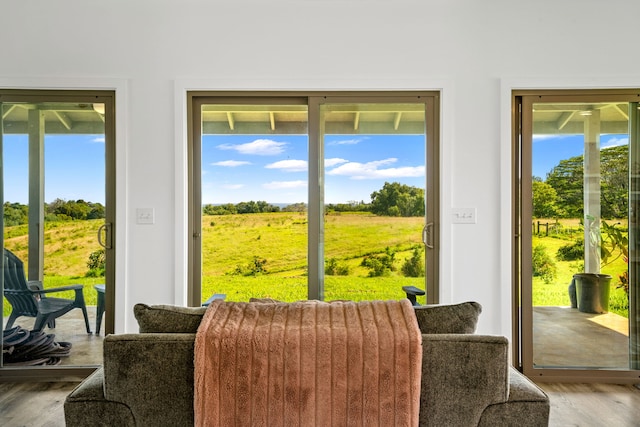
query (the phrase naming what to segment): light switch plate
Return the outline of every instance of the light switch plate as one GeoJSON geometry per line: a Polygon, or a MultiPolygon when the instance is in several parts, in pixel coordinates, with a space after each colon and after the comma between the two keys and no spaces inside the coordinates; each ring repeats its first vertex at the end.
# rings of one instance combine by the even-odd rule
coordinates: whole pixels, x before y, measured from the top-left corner
{"type": "Polygon", "coordinates": [[[136,211],[136,223],[139,224],[154,224],[154,209],[152,208],[137,208],[136,211]]]}
{"type": "Polygon", "coordinates": [[[477,208],[452,208],[452,222],[456,224],[475,224],[477,221],[476,214],[477,208]]]}

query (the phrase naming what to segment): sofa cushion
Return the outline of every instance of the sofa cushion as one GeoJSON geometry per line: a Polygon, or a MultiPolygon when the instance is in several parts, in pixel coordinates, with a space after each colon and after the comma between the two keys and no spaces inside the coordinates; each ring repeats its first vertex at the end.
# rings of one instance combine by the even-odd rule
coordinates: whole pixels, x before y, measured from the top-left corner
{"type": "MultiPolygon", "coordinates": [[[[465,302],[456,304],[428,305],[414,307],[419,327],[423,334],[453,333],[455,334],[474,333],[476,329],[478,318],[481,312],[481,305],[476,302],[465,302]]],[[[134,306],[134,314],[138,322],[140,333],[196,333],[207,307],[185,307],[169,305],[148,305],[140,303],[134,306]]],[[[252,298],[250,302],[259,303],[275,303],[280,301],[268,298],[252,298]]]]}
{"type": "Polygon", "coordinates": [[[458,303],[458,304],[414,306],[415,312],[420,330],[424,334],[471,334],[475,332],[479,316],[482,310],[481,304],[474,302],[458,303]]]}
{"type": "Polygon", "coordinates": [[[148,305],[139,303],[134,306],[134,315],[138,322],[140,333],[196,333],[207,307],[185,307],[169,305],[148,305]]]}

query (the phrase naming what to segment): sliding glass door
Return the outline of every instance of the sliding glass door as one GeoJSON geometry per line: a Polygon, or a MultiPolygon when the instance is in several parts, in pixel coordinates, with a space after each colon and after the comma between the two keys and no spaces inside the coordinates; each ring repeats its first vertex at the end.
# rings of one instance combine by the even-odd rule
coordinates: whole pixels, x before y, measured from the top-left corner
{"type": "Polygon", "coordinates": [[[191,116],[192,184],[191,304],[198,305],[213,295],[221,294],[230,300],[246,301],[252,298],[268,298],[287,301],[306,299],[334,300],[397,299],[406,297],[402,286],[414,286],[427,291],[418,301],[437,302],[437,157],[437,93],[356,94],[352,93],[303,94],[192,93],[190,97],[191,116]]]}
{"type": "Polygon", "coordinates": [[[601,380],[637,379],[638,359],[638,330],[637,221],[635,213],[638,209],[636,174],[639,147],[637,93],[620,91],[608,93],[599,92],[524,93],[514,98],[520,116],[517,121],[521,130],[515,150],[520,153],[517,171],[520,183],[518,190],[521,202],[516,208],[521,226],[517,233],[515,267],[520,266],[522,317],[522,365],[527,375],[544,380],[568,378],[593,378],[601,380]]]}
{"type": "Polygon", "coordinates": [[[323,218],[324,258],[323,297],[327,299],[371,300],[388,298],[395,294],[399,299],[404,295],[402,287],[411,286],[424,289],[427,269],[426,249],[423,232],[427,230],[427,182],[426,175],[427,153],[427,110],[431,105],[416,103],[414,99],[366,98],[362,99],[354,98],[329,97],[319,99],[320,125],[320,143],[323,149],[324,214],[323,218]]]}
{"type": "Polygon", "coordinates": [[[114,223],[114,92],[54,91],[16,91],[0,91],[2,160],[3,252],[2,274],[3,306],[3,368],[8,369],[56,369],[99,365],[102,360],[101,336],[113,331],[114,223]]]}

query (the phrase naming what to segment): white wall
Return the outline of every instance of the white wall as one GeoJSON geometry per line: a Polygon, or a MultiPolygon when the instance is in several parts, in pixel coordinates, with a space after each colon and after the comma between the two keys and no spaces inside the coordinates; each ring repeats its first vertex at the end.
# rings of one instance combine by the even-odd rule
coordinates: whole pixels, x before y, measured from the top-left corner
{"type": "Polygon", "coordinates": [[[633,0],[539,0],[526,2],[510,0],[353,0],[331,1],[312,0],[230,1],[200,0],[113,0],[93,3],[85,0],[58,0],[50,2],[0,2],[1,49],[0,54],[0,87],[116,87],[122,113],[118,123],[118,202],[119,250],[117,331],[137,329],[130,309],[135,302],[180,303],[184,295],[184,266],[175,260],[183,248],[184,206],[183,145],[181,124],[184,89],[196,86],[213,89],[443,89],[443,205],[442,302],[477,300],[484,305],[479,332],[510,335],[509,122],[508,93],[512,87],[558,85],[591,87],[599,85],[640,85],[634,76],[640,68],[636,43],[640,2],[633,0]],[[451,225],[449,218],[453,207],[477,207],[478,222],[474,225],[451,225]],[[136,207],[155,207],[156,223],[152,226],[135,225],[134,216],[136,207]]]}

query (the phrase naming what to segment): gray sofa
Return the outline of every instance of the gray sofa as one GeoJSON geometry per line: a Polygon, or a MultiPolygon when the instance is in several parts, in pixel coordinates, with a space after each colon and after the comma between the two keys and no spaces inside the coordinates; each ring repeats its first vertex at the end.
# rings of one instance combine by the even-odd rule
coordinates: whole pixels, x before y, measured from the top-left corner
{"type": "MultiPolygon", "coordinates": [[[[139,303],[134,310],[140,329],[138,334],[108,335],[104,341],[104,365],[82,382],[66,399],[64,407],[67,426],[193,426],[194,354],[195,332],[206,309],[168,306],[149,306],[139,303]]],[[[469,302],[454,305],[424,306],[414,308],[422,334],[423,357],[421,387],[420,426],[547,426],[549,417],[549,401],[544,392],[510,365],[508,341],[505,337],[473,334],[481,309],[478,303],[469,302]]]]}

